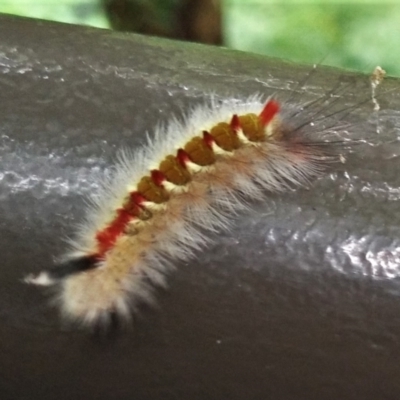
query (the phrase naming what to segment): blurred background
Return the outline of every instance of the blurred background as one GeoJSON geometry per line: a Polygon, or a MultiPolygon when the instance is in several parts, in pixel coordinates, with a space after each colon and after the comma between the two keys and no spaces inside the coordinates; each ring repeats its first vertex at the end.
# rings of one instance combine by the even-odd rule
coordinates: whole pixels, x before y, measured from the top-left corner
{"type": "Polygon", "coordinates": [[[223,46],[262,54],[308,64],[319,63],[368,72],[378,65],[382,66],[390,75],[400,76],[400,1],[336,0],[155,0],[0,0],[0,12],[24,16],[133,32],[223,46]]]}

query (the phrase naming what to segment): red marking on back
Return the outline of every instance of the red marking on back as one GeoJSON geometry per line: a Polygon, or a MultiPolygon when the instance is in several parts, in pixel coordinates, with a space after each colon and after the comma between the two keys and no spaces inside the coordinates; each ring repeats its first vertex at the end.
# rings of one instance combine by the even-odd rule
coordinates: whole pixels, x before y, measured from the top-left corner
{"type": "Polygon", "coordinates": [[[117,210],[117,215],[113,221],[104,229],[96,234],[96,239],[98,243],[98,252],[97,256],[100,257],[104,255],[109,249],[113,247],[118,237],[124,230],[126,226],[133,217],[127,210],[121,208],[117,210]]]}
{"type": "Polygon", "coordinates": [[[177,153],[177,159],[180,163],[182,166],[186,168],[186,164],[191,161],[189,156],[185,150],[181,149],[179,149],[177,153]]]}
{"type": "Polygon", "coordinates": [[[117,239],[124,231],[129,222],[134,219],[136,214],[141,211],[139,209],[146,200],[144,196],[137,192],[131,192],[129,195],[129,201],[124,206],[124,208],[117,209],[116,216],[108,226],[96,234],[96,238],[98,245],[98,252],[97,256],[101,257],[114,246],[117,239]]]}
{"type": "Polygon", "coordinates": [[[128,209],[133,205],[141,206],[146,200],[146,198],[138,192],[134,191],[134,192],[129,193],[130,201],[125,208],[128,209]]]}
{"type": "Polygon", "coordinates": [[[260,119],[263,125],[264,126],[265,126],[271,122],[271,121],[279,111],[280,107],[279,103],[273,100],[269,100],[264,107],[259,116],[260,119]]]}
{"type": "Polygon", "coordinates": [[[234,114],[232,118],[230,124],[230,126],[235,133],[241,129],[240,121],[238,115],[234,114]]]}
{"type": "Polygon", "coordinates": [[[212,149],[212,147],[215,142],[213,137],[209,132],[205,131],[203,131],[203,139],[205,143],[208,147],[212,149]]]}
{"type": "Polygon", "coordinates": [[[164,175],[161,171],[157,170],[152,170],[151,173],[151,178],[154,183],[159,186],[162,186],[163,183],[166,179],[164,175]]]}

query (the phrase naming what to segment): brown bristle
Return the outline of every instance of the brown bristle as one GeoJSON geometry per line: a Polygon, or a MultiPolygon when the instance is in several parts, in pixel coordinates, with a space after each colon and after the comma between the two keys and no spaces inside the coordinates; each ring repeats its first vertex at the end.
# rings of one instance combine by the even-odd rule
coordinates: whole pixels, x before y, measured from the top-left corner
{"type": "Polygon", "coordinates": [[[205,166],[213,164],[215,161],[215,155],[213,151],[205,142],[201,137],[196,136],[192,139],[184,146],[184,150],[188,153],[191,161],[201,166],[205,166]]]}
{"type": "Polygon", "coordinates": [[[140,181],[137,187],[138,192],[140,193],[148,200],[158,204],[166,202],[169,198],[168,192],[162,187],[156,184],[151,177],[145,175],[140,181]]]}
{"type": "Polygon", "coordinates": [[[210,133],[214,139],[217,145],[226,151],[232,151],[240,147],[240,142],[237,136],[228,123],[219,123],[210,130],[210,133]]]}
{"type": "Polygon", "coordinates": [[[264,127],[261,122],[260,118],[254,114],[247,114],[239,117],[239,122],[244,134],[250,141],[257,142],[262,141],[265,137],[264,127]]]}
{"type": "Polygon", "coordinates": [[[159,169],[165,176],[167,180],[177,185],[185,185],[191,180],[191,176],[188,170],[183,167],[175,157],[169,154],[160,164],[159,169]]]}

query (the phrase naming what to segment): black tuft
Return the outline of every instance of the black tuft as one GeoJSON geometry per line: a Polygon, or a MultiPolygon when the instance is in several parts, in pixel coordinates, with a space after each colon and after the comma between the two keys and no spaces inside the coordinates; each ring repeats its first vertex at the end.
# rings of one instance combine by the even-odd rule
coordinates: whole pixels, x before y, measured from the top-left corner
{"type": "Polygon", "coordinates": [[[75,258],[61,263],[57,265],[48,272],[51,278],[55,280],[60,280],[68,276],[89,270],[95,268],[99,265],[97,257],[92,256],[85,256],[83,257],[75,258]]]}

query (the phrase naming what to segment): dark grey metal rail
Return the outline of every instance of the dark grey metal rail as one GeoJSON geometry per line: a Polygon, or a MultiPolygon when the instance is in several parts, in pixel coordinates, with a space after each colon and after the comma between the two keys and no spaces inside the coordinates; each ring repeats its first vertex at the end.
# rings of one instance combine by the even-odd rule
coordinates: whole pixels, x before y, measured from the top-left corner
{"type": "Polygon", "coordinates": [[[0,399],[8,399],[202,399],[283,399],[399,399],[400,389],[400,168],[398,136],[400,125],[400,82],[387,78],[379,89],[381,112],[373,113],[368,77],[320,66],[302,85],[298,84],[311,69],[264,57],[217,48],[53,23],[0,16],[0,399]],[[85,198],[97,188],[121,147],[138,148],[157,123],[166,121],[174,114],[181,115],[210,96],[243,98],[254,93],[274,94],[296,105],[322,95],[339,84],[331,110],[358,105],[349,115],[339,114],[343,124],[351,123],[348,136],[367,139],[365,144],[355,146],[346,163],[308,189],[270,197],[268,201],[238,219],[234,229],[215,236],[215,243],[188,264],[180,265],[170,277],[170,290],[158,292],[158,310],[144,309],[131,332],[121,332],[112,339],[97,340],[82,332],[62,328],[55,310],[50,308],[43,292],[20,282],[23,276],[48,266],[64,251],[63,239],[74,232],[74,226],[84,215],[85,198]]]}

